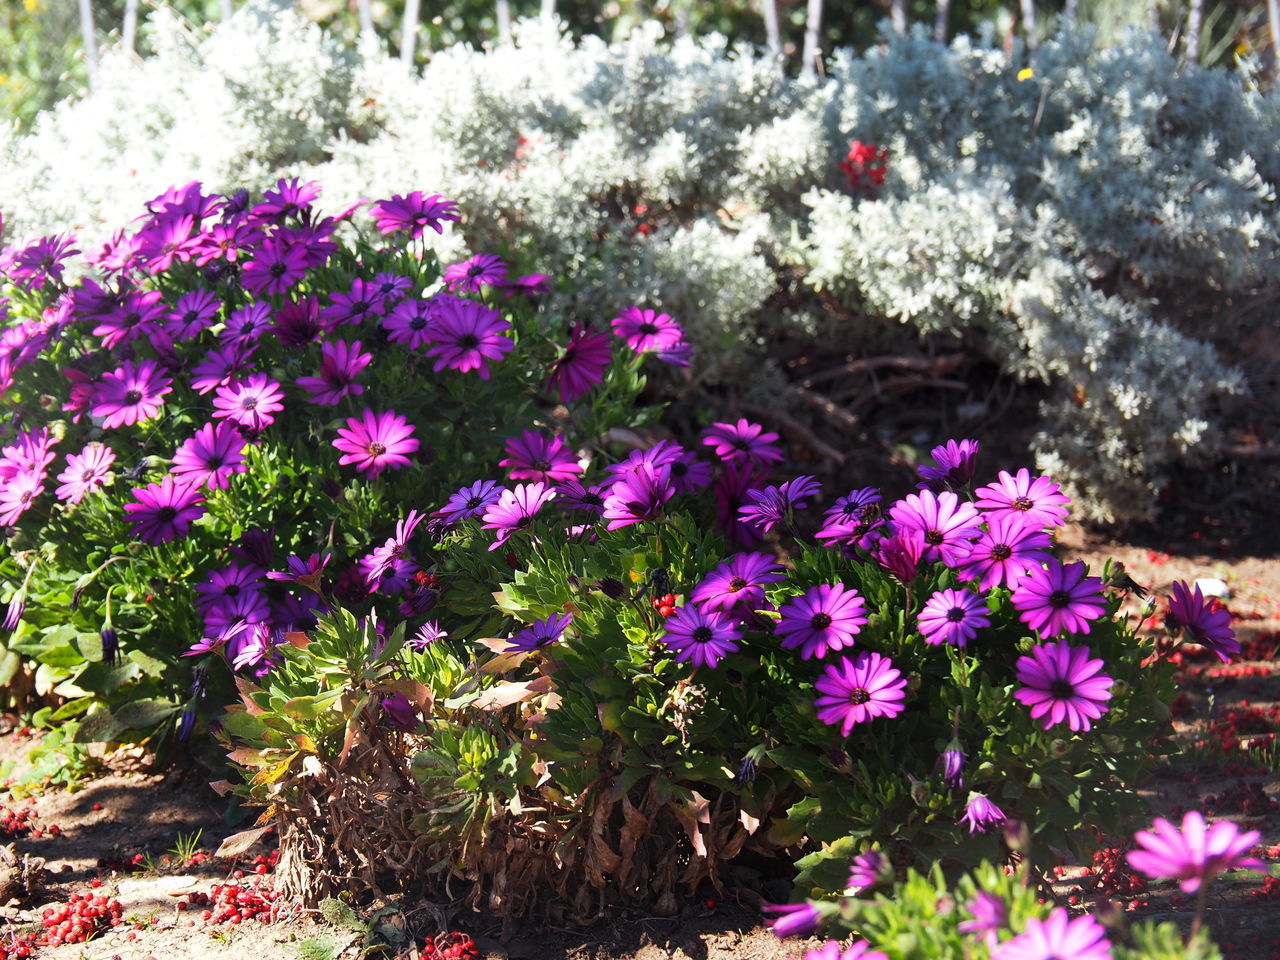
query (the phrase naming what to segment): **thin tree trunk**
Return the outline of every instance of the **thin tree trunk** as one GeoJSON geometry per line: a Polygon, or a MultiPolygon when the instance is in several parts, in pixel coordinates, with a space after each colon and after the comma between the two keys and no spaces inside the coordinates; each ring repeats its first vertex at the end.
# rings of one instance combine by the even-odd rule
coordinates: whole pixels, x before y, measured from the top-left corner
{"type": "Polygon", "coordinates": [[[1066,27],[1073,30],[1076,26],[1077,8],[1078,3],[1077,0],[1066,0],[1063,15],[1063,21],[1066,27]]]}
{"type": "Polygon", "coordinates": [[[1199,62],[1199,45],[1203,22],[1204,8],[1203,0],[1190,0],[1188,13],[1186,42],[1186,58],[1188,62],[1199,62]]]}
{"type": "Polygon", "coordinates": [[[367,42],[375,36],[371,5],[371,0],[357,0],[358,12],[361,38],[362,42],[367,42]]]}
{"type": "Polygon", "coordinates": [[[510,0],[496,0],[496,19],[499,43],[508,45],[511,41],[511,19],[510,0]]]}
{"type": "Polygon", "coordinates": [[[402,64],[408,67],[413,67],[416,43],[419,26],[420,0],[406,0],[405,9],[402,22],[400,58],[402,64]]]}
{"type": "Polygon", "coordinates": [[[766,35],[766,46],[769,52],[776,56],[781,55],[782,49],[780,28],[777,4],[777,0],[762,0],[762,9],[766,35]]]}
{"type": "Polygon", "coordinates": [[[91,0],[79,0],[79,10],[85,59],[89,80],[89,86],[92,91],[96,83],[98,56],[95,28],[91,0]]]}
{"type": "Polygon", "coordinates": [[[813,77],[817,74],[818,61],[821,55],[820,45],[821,27],[823,8],[823,0],[808,0],[805,31],[802,56],[802,76],[813,77]]]}
{"type": "Polygon", "coordinates": [[[907,0],[892,0],[891,11],[891,23],[893,31],[900,35],[905,35],[907,31],[907,0]]]}
{"type": "Polygon", "coordinates": [[[541,0],[540,15],[542,19],[554,19],[556,10],[556,0],[541,0]]]}
{"type": "Polygon", "coordinates": [[[937,0],[936,5],[934,32],[934,38],[936,43],[943,44],[948,43],[949,27],[950,0],[937,0]]]}
{"type": "Polygon", "coordinates": [[[138,0],[126,0],[123,17],[122,36],[122,44],[127,51],[134,52],[135,43],[137,20],[137,6],[138,0]]]}
{"type": "Polygon", "coordinates": [[[1037,48],[1035,0],[1021,0],[1023,27],[1027,47],[1030,51],[1037,48]]]}

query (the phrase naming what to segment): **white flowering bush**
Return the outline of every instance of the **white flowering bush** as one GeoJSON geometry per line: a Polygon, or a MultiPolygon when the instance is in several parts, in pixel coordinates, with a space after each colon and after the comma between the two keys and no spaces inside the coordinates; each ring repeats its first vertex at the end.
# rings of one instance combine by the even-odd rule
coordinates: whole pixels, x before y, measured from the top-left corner
{"type": "Polygon", "coordinates": [[[1034,446],[1036,466],[1066,482],[1094,520],[1148,514],[1166,470],[1213,450],[1220,396],[1245,389],[1230,361],[1196,339],[1212,303],[1265,292],[1280,282],[1275,186],[1280,177],[1280,97],[1254,89],[1248,75],[1179,67],[1155,36],[1136,34],[1103,49],[1086,32],[1045,42],[1034,55],[1009,58],[988,36],[939,47],[922,34],[891,38],[865,55],[837,52],[821,82],[783,80],[768,59],[719,39],[666,41],[650,26],[615,47],[589,37],[577,44],[542,25],[526,24],[515,44],[483,52],[457,46],[436,53],[419,76],[373,48],[356,51],[274,4],[251,4],[206,36],[165,14],[152,19],[155,55],[142,63],[107,56],[95,94],[54,108],[26,137],[0,131],[0,205],[12,236],[77,229],[84,245],[171,183],[201,178],[208,189],[269,185],[283,173],[315,177],[352,200],[430,185],[470,212],[463,229],[436,244],[445,263],[469,247],[525,258],[561,278],[549,302],[553,316],[594,319],[632,303],[660,304],[683,322],[704,361],[698,376],[708,385],[729,383],[746,399],[776,405],[784,380],[768,338],[825,332],[841,342],[916,336],[982,353],[1015,378],[1049,385],[1034,446]],[[873,185],[853,185],[840,166],[854,140],[888,149],[886,169],[873,185]]]}

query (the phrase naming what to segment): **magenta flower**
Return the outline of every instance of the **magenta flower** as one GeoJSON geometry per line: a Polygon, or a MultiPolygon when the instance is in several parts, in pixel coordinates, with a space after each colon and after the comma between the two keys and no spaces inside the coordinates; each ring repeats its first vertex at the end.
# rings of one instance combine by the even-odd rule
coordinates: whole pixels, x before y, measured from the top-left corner
{"type": "Polygon", "coordinates": [[[256,252],[253,260],[242,265],[239,277],[242,286],[255,296],[262,297],[285,294],[290,288],[305,276],[310,256],[304,244],[288,244],[276,237],[263,242],[256,252]]]}
{"type": "Polygon", "coordinates": [[[555,497],[555,491],[543,483],[536,482],[528,484],[520,484],[513,488],[503,490],[497,501],[486,508],[483,514],[482,529],[494,529],[498,535],[495,541],[489,548],[490,552],[500,547],[518,530],[526,528],[542,508],[555,497]]]}
{"type": "Polygon", "coordinates": [[[781,646],[786,649],[800,649],[802,659],[821,658],[828,652],[842,649],[853,645],[855,637],[867,621],[864,597],[855,589],[846,587],[842,584],[828,585],[814,586],[800,596],[787,601],[780,609],[781,619],[774,628],[776,634],[782,635],[781,646]]]}
{"type": "Polygon", "coordinates": [[[445,221],[460,222],[459,208],[455,202],[446,200],[438,194],[425,195],[420,191],[414,191],[406,195],[393,195],[390,200],[377,201],[370,209],[370,214],[374,219],[376,228],[384,235],[404,230],[413,240],[421,237],[424,229],[431,228],[441,235],[445,221]]]}
{"type": "Polygon", "coordinates": [[[920,465],[917,469],[924,482],[919,485],[938,492],[944,489],[964,486],[971,480],[979,447],[978,441],[970,439],[958,440],[953,439],[932,449],[930,453],[935,465],[920,465]]]}
{"type": "Polygon", "coordinates": [[[200,244],[199,236],[192,236],[196,221],[191,215],[168,215],[154,218],[139,234],[137,254],[144,262],[145,269],[153,275],[170,269],[174,260],[185,263],[190,261],[200,244]]]}
{"type": "Polygon", "coordinates": [[[611,341],[608,334],[594,331],[586,325],[580,322],[575,326],[564,352],[550,367],[550,374],[544,384],[548,395],[555,391],[560,401],[564,403],[572,403],[584,396],[600,383],[611,360],[611,341]]]}
{"type": "Polygon", "coordinates": [[[442,275],[449,293],[460,292],[477,293],[485,286],[504,286],[507,278],[508,268],[504,261],[495,255],[477,254],[467,261],[447,267],[442,275]]]}
{"type": "Polygon", "coordinates": [[[973,919],[959,923],[956,928],[962,932],[980,936],[990,948],[998,942],[998,935],[1008,922],[1007,906],[999,896],[985,891],[978,891],[973,900],[964,905],[973,919]]]}
{"type": "Polygon", "coordinates": [[[202,361],[191,369],[190,386],[199,393],[204,394],[228,385],[239,376],[250,371],[252,366],[251,360],[256,347],[252,345],[245,347],[221,347],[208,351],[202,361]]]}
{"type": "Polygon", "coordinates": [[[204,289],[199,289],[180,295],[172,310],[165,315],[164,331],[176,342],[184,341],[198,334],[214,323],[222,303],[212,292],[204,289]]]}
{"type": "Polygon", "coordinates": [[[666,504],[675,494],[675,488],[671,481],[669,467],[663,466],[659,467],[644,461],[614,481],[602,503],[602,514],[608,530],[615,530],[644,521],[657,519],[662,516],[666,504]]]}
{"type": "Polygon", "coordinates": [[[665,631],[661,639],[666,646],[676,652],[676,662],[691,663],[694,668],[702,667],[713,668],[725,657],[739,649],[736,642],[742,638],[742,631],[735,617],[716,611],[687,605],[681,607],[665,621],[665,631]]]}
{"type": "Polygon", "coordinates": [[[808,505],[803,499],[817,493],[822,488],[813,476],[800,476],[779,485],[770,485],[761,490],[748,490],[745,495],[750,502],[739,508],[739,520],[761,533],[768,532],[774,525],[788,520],[795,510],[803,509],[808,505]]]}
{"type": "Polygon", "coordinates": [[[1023,933],[994,947],[991,953],[992,960],[1059,960],[1066,957],[1072,960],[1108,960],[1112,957],[1111,946],[1106,936],[1106,930],[1088,913],[1072,919],[1066,908],[1056,907],[1044,922],[1034,917],[1029,918],[1023,933]]]}
{"type": "Polygon", "coordinates": [[[1198,811],[1189,811],[1184,814],[1180,830],[1164,818],[1156,818],[1150,831],[1137,831],[1134,839],[1140,848],[1126,854],[1133,869],[1152,879],[1177,879],[1183,892],[1194,893],[1220,873],[1238,869],[1266,872],[1266,865],[1260,860],[1247,854],[1260,838],[1260,831],[1253,830],[1241,833],[1235,822],[1219,821],[1209,826],[1198,811]]]}
{"type": "Polygon", "coordinates": [[[878,563],[905,586],[913,582],[919,571],[919,564],[926,546],[925,541],[918,535],[918,531],[911,530],[906,533],[898,533],[891,536],[882,537],[875,543],[873,555],[878,563]]]}
{"type": "Polygon", "coordinates": [[[261,582],[264,571],[256,565],[233,563],[227,567],[210,572],[208,580],[196,585],[196,606],[203,612],[207,629],[213,631],[239,620],[254,622],[265,620],[269,616],[270,608],[262,592],[261,582]]]}
{"type": "Polygon", "coordinates": [[[410,299],[397,304],[380,323],[390,342],[403,344],[410,349],[421,349],[430,342],[429,328],[432,322],[432,300],[410,299]]]}
{"type": "Polygon", "coordinates": [[[321,320],[332,327],[345,323],[358,324],[370,317],[382,316],[384,299],[378,286],[373,283],[359,278],[355,278],[350,293],[335,293],[330,296],[330,304],[321,311],[321,320]]]}
{"type": "Polygon", "coordinates": [[[859,651],[851,657],[843,655],[838,662],[826,665],[822,674],[815,682],[815,688],[820,695],[814,702],[819,720],[828,725],[840,724],[842,736],[848,737],[855,725],[881,716],[894,718],[904,709],[906,680],[889,659],[875,652],[859,651]]]}
{"type": "Polygon", "coordinates": [[[48,236],[35,241],[16,253],[8,270],[10,276],[15,280],[23,280],[25,289],[42,289],[47,279],[61,284],[66,260],[82,251],[73,248],[74,234],[58,236],[48,236]]]}
{"type": "Polygon", "coordinates": [[[964,767],[967,758],[959,741],[954,738],[939,756],[935,769],[941,771],[943,782],[949,787],[960,790],[964,785],[964,767]]]}
{"type": "Polygon", "coordinates": [[[178,448],[173,457],[172,473],[180,479],[196,486],[206,485],[212,489],[228,489],[232,474],[247,472],[243,454],[246,444],[240,432],[233,426],[225,422],[206,424],[178,448]]]}
{"type": "Polygon", "coordinates": [[[219,341],[224,345],[243,348],[254,344],[271,323],[271,312],[270,305],[263,301],[257,301],[232,311],[219,335],[219,341]]]}
{"type": "Polygon", "coordinates": [[[794,936],[806,937],[815,932],[822,918],[820,911],[810,901],[794,904],[776,904],[761,902],[761,912],[775,914],[774,918],[766,920],[766,924],[778,938],[783,939],[794,936]]]}
{"type": "Polygon", "coordinates": [[[1086,566],[1083,560],[1064,565],[1051,557],[1046,566],[1026,571],[1010,598],[1022,621],[1043,638],[1054,637],[1063,632],[1086,634],[1090,632],[1090,621],[1101,617],[1104,612],[1101,578],[1085,577],[1086,566]]]}
{"type": "Polygon", "coordinates": [[[982,598],[969,591],[961,589],[944,589],[935,593],[924,605],[918,617],[918,626],[927,644],[935,645],[946,644],[962,648],[975,637],[978,630],[990,625],[986,605],[982,598]]]}
{"type": "Polygon", "coordinates": [[[133,535],[152,545],[168,542],[185,535],[193,521],[205,513],[204,498],[197,487],[167,475],[160,482],[132,490],[135,502],[124,504],[127,522],[135,525],[133,535]]]}
{"type": "Polygon", "coordinates": [[[61,484],[55,491],[55,496],[60,500],[77,505],[86,495],[101,488],[111,476],[110,469],[116,458],[114,452],[102,443],[88,443],[79,454],[68,455],[66,468],[57,478],[61,484]]]}
{"type": "Polygon", "coordinates": [[[658,352],[673,349],[684,342],[684,333],[679,323],[666,313],[659,314],[652,310],[643,310],[635,306],[629,306],[610,322],[615,336],[624,340],[629,348],[638,353],[658,352]]]}
{"type": "Polygon", "coordinates": [[[274,414],[284,409],[280,384],[263,373],[251,374],[246,381],[235,381],[217,389],[213,405],[215,418],[227,418],[254,433],[258,433],[274,422],[274,414]]]}
{"type": "Polygon", "coordinates": [[[101,337],[103,346],[110,350],[139,338],[151,327],[168,316],[160,291],[141,291],[133,290],[124,295],[123,300],[100,317],[101,322],[92,330],[93,335],[101,337]]]}
{"type": "Polygon", "coordinates": [[[889,515],[901,535],[913,531],[924,540],[923,561],[930,562],[941,560],[949,566],[955,566],[971,549],[970,539],[981,534],[978,511],[970,504],[959,500],[955,493],[948,491],[936,494],[929,490],[922,490],[899,501],[890,508],[889,515]]]}
{"type": "Polygon", "coordinates": [[[488,361],[501,361],[506,353],[514,349],[514,343],[506,334],[512,327],[497,311],[472,301],[439,294],[435,299],[435,321],[427,332],[431,342],[426,355],[437,357],[434,369],[437,373],[447,368],[465,372],[475,370],[482,379],[489,379],[488,361]]]}
{"type": "Polygon", "coordinates": [[[441,639],[447,639],[449,635],[447,631],[441,628],[438,622],[429,620],[420,627],[415,636],[409,639],[408,645],[417,652],[423,652],[427,647],[441,639]]]}
{"type": "Polygon", "coordinates": [[[503,653],[531,652],[542,649],[559,640],[573,619],[572,614],[553,614],[548,617],[533,624],[510,638],[508,647],[504,649],[503,653]]]}
{"type": "Polygon", "coordinates": [[[1223,606],[1204,596],[1199,586],[1192,586],[1183,581],[1174,581],[1165,620],[1166,628],[1171,632],[1183,631],[1187,638],[1209,649],[1224,662],[1228,662],[1241,648],[1230,625],[1230,612],[1223,606]]]}
{"type": "Polygon", "coordinates": [[[131,425],[154,417],[163,405],[162,397],[172,391],[172,380],[161,371],[155,361],[144,360],[135,365],[127,359],[119,369],[104,374],[90,402],[90,415],[104,418],[102,426],[108,430],[123,425],[131,425]]]}
{"type": "Polygon", "coordinates": [[[1004,822],[1007,818],[1002,810],[983,794],[976,792],[971,792],[967,800],[965,814],[959,819],[958,824],[968,823],[970,833],[974,834],[985,831],[991,827],[1004,822]]]}
{"type": "Polygon", "coordinates": [[[784,455],[773,443],[779,439],[778,434],[764,431],[762,426],[752,423],[741,417],[736,424],[716,422],[703,431],[702,444],[712,447],[714,454],[723,460],[734,461],[747,461],[754,465],[766,466],[771,462],[781,461],[784,455]]]}
{"type": "Polygon", "coordinates": [[[850,864],[850,870],[846,886],[847,895],[856,895],[880,883],[891,884],[895,872],[887,859],[878,850],[869,850],[853,858],[850,864]]]}
{"type": "Polygon", "coordinates": [[[828,940],[819,948],[806,951],[802,960],[889,960],[888,956],[881,951],[871,949],[871,945],[865,940],[852,941],[848,946],[842,946],[839,941],[828,940]]]}
{"type": "Polygon", "coordinates": [[[739,553],[719,565],[704,578],[690,593],[690,601],[705,609],[729,611],[736,606],[742,605],[753,609],[764,602],[764,584],[781,581],[785,579],[780,567],[771,556],[759,553],[739,553]]]}
{"type": "Polygon", "coordinates": [[[361,341],[350,342],[332,341],[321,344],[321,367],[318,375],[314,377],[299,377],[296,383],[312,395],[309,401],[319,405],[336,405],[345,396],[362,394],[365,388],[355,382],[355,378],[372,360],[372,353],[361,353],[361,341]]]}
{"type": "Polygon", "coordinates": [[[332,556],[327,552],[323,554],[312,554],[306,561],[296,555],[290,555],[286,560],[287,569],[283,571],[266,572],[266,578],[275,581],[294,582],[307,589],[318,592],[323,571],[332,556]]]}
{"type": "Polygon", "coordinates": [[[1027,569],[1039,569],[1041,564],[1049,560],[1050,537],[1043,529],[1019,514],[993,514],[988,515],[988,530],[981,534],[964,557],[957,573],[964,579],[977,580],[981,590],[988,590],[995,586],[1006,585],[1014,589],[1027,569]]]}
{"type": "Polygon", "coordinates": [[[7,479],[0,481],[0,527],[11,526],[31,507],[44,490],[44,484],[47,474],[43,471],[21,470],[7,479]]]}
{"type": "Polygon", "coordinates": [[[507,457],[499,462],[499,466],[508,467],[511,480],[528,479],[551,484],[578,476],[583,472],[575,454],[558,435],[548,436],[537,431],[526,430],[518,437],[509,438],[504,446],[507,457]]]}
{"type": "Polygon", "coordinates": [[[441,517],[447,526],[451,526],[465,519],[483,515],[488,508],[497,502],[505,488],[494,481],[482,480],[462,488],[450,497],[444,506],[433,512],[432,516],[441,517]]]}
{"type": "Polygon", "coordinates": [[[1055,527],[1064,524],[1070,512],[1066,509],[1071,500],[1061,493],[1058,485],[1045,476],[1032,478],[1027,468],[1020,468],[1015,476],[1000,470],[996,483],[975,490],[977,506],[990,511],[1020,515],[1041,527],[1055,527]]]}
{"type": "Polygon", "coordinates": [[[302,214],[310,211],[313,203],[320,195],[320,186],[313,181],[303,182],[297,177],[288,180],[282,178],[278,180],[275,188],[264,191],[263,200],[249,211],[250,217],[255,220],[278,222],[296,214],[302,214]]]}
{"type": "Polygon", "coordinates": [[[583,510],[598,515],[603,513],[605,501],[613,484],[608,483],[586,486],[577,479],[556,483],[557,503],[560,509],[568,511],[583,510]]]}
{"type": "Polygon", "coordinates": [[[285,347],[296,350],[306,346],[320,338],[328,329],[320,319],[319,300],[313,296],[303,296],[295,302],[286,303],[276,314],[273,320],[278,338],[285,347]]]}
{"type": "Polygon", "coordinates": [[[358,418],[348,418],[346,425],[338,430],[339,438],[332,444],[345,455],[338,460],[341,465],[355,465],[356,469],[375,477],[388,468],[399,469],[411,463],[408,455],[419,449],[419,441],[412,436],[415,428],[393,411],[378,414],[366,408],[358,418]]]}
{"type": "Polygon", "coordinates": [[[1025,686],[1014,694],[1017,700],[1030,707],[1030,714],[1033,719],[1044,717],[1042,725],[1046,730],[1065,719],[1072,731],[1087,731],[1091,729],[1091,721],[1109,710],[1107,706],[1113,679],[1101,673],[1104,664],[1101,659],[1090,659],[1089,647],[1073,648],[1065,640],[1032,648],[1030,656],[1019,657],[1016,664],[1017,680],[1025,686]]]}

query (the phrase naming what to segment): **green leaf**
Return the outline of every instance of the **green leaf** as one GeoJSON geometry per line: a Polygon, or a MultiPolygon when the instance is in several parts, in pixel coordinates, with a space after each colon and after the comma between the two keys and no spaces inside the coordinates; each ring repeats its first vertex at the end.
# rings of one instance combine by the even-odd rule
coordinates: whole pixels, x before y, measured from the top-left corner
{"type": "Polygon", "coordinates": [[[114,715],[119,723],[127,729],[151,729],[180,709],[177,705],[163,700],[151,699],[130,703],[116,709],[114,715]]]}

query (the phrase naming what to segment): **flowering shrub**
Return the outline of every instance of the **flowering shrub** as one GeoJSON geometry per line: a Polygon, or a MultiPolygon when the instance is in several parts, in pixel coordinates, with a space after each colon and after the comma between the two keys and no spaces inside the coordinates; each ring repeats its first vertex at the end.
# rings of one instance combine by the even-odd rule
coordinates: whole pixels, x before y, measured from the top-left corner
{"type": "Polygon", "coordinates": [[[820,334],[844,354],[887,336],[962,344],[1020,381],[1045,382],[1034,466],[1064,486],[1087,517],[1115,520],[1148,514],[1174,467],[1216,449],[1222,396],[1242,390],[1242,378],[1216,350],[1192,338],[1214,328],[1247,343],[1280,277],[1272,199],[1280,173],[1274,151],[1280,114],[1247,75],[1179,66],[1157,36],[1133,34],[1108,49],[1085,30],[1047,40],[1025,64],[988,36],[941,47],[923,35],[892,37],[865,54],[837,53],[822,84],[781,81],[771,60],[716,40],[663,42],[650,28],[613,47],[526,27],[515,45],[437,50],[418,78],[376,52],[353,52],[287,12],[252,2],[205,40],[166,13],[154,18],[156,55],[139,65],[123,55],[105,55],[95,94],[53,110],[30,136],[0,139],[0,203],[19,232],[107,229],[180,174],[226,190],[245,182],[260,189],[299,171],[366,196],[385,196],[406,180],[433,184],[465,205],[468,222],[437,246],[446,262],[463,261],[462,239],[487,252],[517,244],[538,268],[576,279],[549,292],[549,308],[573,322],[655,301],[681,320],[702,357],[698,380],[730,386],[769,406],[797,397],[772,347],[778,337],[820,334]]]}

